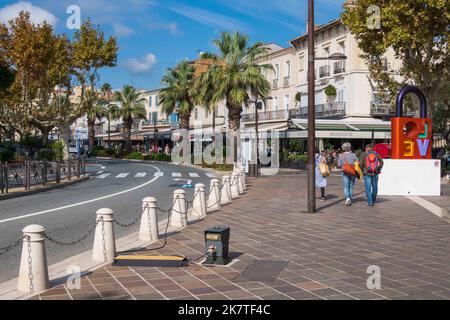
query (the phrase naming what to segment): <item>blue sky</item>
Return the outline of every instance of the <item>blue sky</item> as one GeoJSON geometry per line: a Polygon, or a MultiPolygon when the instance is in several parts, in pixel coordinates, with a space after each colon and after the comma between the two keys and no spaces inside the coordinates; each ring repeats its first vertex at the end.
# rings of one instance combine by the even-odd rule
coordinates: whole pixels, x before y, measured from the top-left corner
{"type": "MultiPolygon", "coordinates": [[[[288,41],[294,38],[304,31],[307,17],[307,0],[162,0],[36,0],[22,1],[0,0],[0,22],[5,22],[18,13],[21,8],[31,12],[32,20],[38,22],[44,19],[50,22],[58,33],[73,34],[66,26],[66,21],[70,15],[65,12],[70,5],[80,6],[82,19],[90,18],[96,24],[101,25],[106,35],[117,36],[119,45],[118,65],[113,68],[107,68],[101,71],[101,82],[110,82],[116,90],[124,84],[131,84],[138,88],[151,89],[160,87],[160,80],[166,69],[173,66],[182,59],[195,59],[200,51],[214,51],[212,40],[216,38],[218,33],[223,30],[228,31],[238,30],[249,35],[251,41],[274,42],[284,47],[288,46],[288,41]]],[[[316,24],[322,24],[338,17],[344,0],[316,0],[316,24]]]]}

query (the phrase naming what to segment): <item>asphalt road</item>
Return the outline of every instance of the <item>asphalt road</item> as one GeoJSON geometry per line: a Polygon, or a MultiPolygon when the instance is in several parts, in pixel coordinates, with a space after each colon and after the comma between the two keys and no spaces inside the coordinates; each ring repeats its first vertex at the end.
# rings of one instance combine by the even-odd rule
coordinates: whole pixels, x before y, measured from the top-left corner
{"type": "MultiPolygon", "coordinates": [[[[141,162],[132,162],[117,160],[111,160],[89,159],[86,164],[86,172],[91,178],[87,181],[50,191],[13,199],[0,200],[0,248],[4,247],[21,237],[23,227],[32,224],[39,224],[45,227],[49,235],[56,239],[67,242],[74,241],[90,230],[95,223],[96,211],[101,208],[109,208],[113,210],[115,218],[122,223],[130,223],[140,214],[143,198],[149,196],[156,197],[160,208],[168,208],[172,203],[173,191],[181,187],[190,180],[192,185],[200,182],[209,187],[210,174],[199,169],[163,163],[141,162]]],[[[74,246],[59,246],[46,241],[47,257],[49,265],[91,249],[93,244],[94,232],[87,239],[74,246]]],[[[17,276],[20,261],[21,245],[5,254],[0,256],[0,283],[8,280],[17,276]]],[[[119,238],[138,230],[139,222],[134,225],[126,228],[115,225],[116,238],[119,238]]],[[[194,188],[185,188],[187,200],[192,199],[194,188]]],[[[159,219],[166,219],[161,212],[159,219]]]]}

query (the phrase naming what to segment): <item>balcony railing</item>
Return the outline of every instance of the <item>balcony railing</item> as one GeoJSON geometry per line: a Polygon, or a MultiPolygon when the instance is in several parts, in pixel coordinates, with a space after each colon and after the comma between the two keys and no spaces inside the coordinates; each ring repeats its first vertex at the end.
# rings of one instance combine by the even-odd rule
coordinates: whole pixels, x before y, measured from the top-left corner
{"type": "Polygon", "coordinates": [[[321,66],[319,69],[319,78],[328,77],[330,76],[330,66],[328,65],[324,66],[321,66]]]}
{"type": "Polygon", "coordinates": [[[290,78],[291,77],[287,76],[285,78],[284,76],[283,86],[286,87],[290,85],[290,78]]]}
{"type": "MultiPolygon", "coordinates": [[[[329,118],[339,118],[345,116],[345,102],[336,102],[330,103],[320,104],[315,106],[315,117],[320,119],[329,118]]],[[[308,107],[301,107],[295,109],[289,110],[289,118],[294,119],[304,119],[308,117],[308,107]]]]}
{"type": "MultiPolygon", "coordinates": [[[[156,126],[167,125],[171,124],[170,123],[169,120],[159,120],[156,122],[156,126]]],[[[154,126],[154,125],[153,121],[144,121],[140,124],[143,126],[154,126]]]]}
{"type": "Polygon", "coordinates": [[[346,69],[345,60],[341,61],[334,62],[334,74],[338,74],[345,73],[346,69]]]}
{"type": "MultiPolygon", "coordinates": [[[[371,105],[370,112],[371,116],[380,117],[391,117],[395,116],[395,109],[394,105],[381,101],[371,101],[371,105]]],[[[403,112],[403,116],[412,116],[414,115],[414,111],[407,108],[404,108],[403,112]]]]}
{"type": "Polygon", "coordinates": [[[278,79],[273,79],[272,86],[273,89],[277,89],[278,87],[278,79]]]}
{"type": "MultiPolygon", "coordinates": [[[[259,112],[258,115],[258,121],[277,120],[287,119],[288,117],[288,111],[286,110],[276,110],[278,111],[259,112]]],[[[244,122],[251,122],[255,121],[255,113],[250,113],[246,114],[241,115],[241,121],[244,122]]]]}

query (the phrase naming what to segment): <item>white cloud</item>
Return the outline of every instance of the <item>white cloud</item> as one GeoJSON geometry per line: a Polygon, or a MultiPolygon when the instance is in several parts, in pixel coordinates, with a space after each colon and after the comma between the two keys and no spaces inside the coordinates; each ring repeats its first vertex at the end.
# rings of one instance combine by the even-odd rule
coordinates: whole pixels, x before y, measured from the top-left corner
{"type": "Polygon", "coordinates": [[[53,14],[46,10],[40,7],[34,5],[29,2],[20,1],[14,4],[8,5],[0,9],[0,22],[5,23],[13,19],[19,15],[20,11],[26,11],[30,13],[30,20],[35,24],[41,24],[45,21],[51,25],[55,26],[58,20],[53,14]]]}
{"type": "Polygon", "coordinates": [[[212,12],[188,6],[176,4],[172,4],[166,7],[168,9],[179,14],[205,25],[211,27],[228,30],[239,30],[243,31],[248,30],[247,25],[238,20],[221,14],[217,14],[212,12]]]}
{"type": "Polygon", "coordinates": [[[123,25],[121,24],[116,23],[114,24],[113,25],[114,33],[119,37],[128,37],[134,34],[135,33],[134,29],[131,28],[123,25]]]}
{"type": "Polygon", "coordinates": [[[167,30],[173,35],[177,35],[181,32],[180,31],[176,22],[168,23],[163,23],[153,22],[149,24],[148,27],[151,30],[161,30],[159,29],[167,30]]]}
{"type": "Polygon", "coordinates": [[[156,58],[154,54],[152,53],[148,53],[144,58],[140,59],[129,59],[125,64],[126,69],[133,74],[137,75],[150,74],[153,69],[156,63],[156,58]]]}

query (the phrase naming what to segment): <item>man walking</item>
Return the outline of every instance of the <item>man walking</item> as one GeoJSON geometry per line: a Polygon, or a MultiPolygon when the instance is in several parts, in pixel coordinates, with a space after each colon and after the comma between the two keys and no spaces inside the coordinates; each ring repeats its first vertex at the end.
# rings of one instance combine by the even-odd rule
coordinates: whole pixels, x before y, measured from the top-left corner
{"type": "Polygon", "coordinates": [[[355,154],[351,151],[352,147],[349,142],[345,142],[342,146],[343,153],[339,157],[337,164],[338,168],[341,168],[342,172],[342,179],[344,192],[345,202],[345,206],[351,206],[352,202],[354,187],[356,176],[355,162],[358,160],[355,154]]]}
{"type": "Polygon", "coordinates": [[[368,206],[372,206],[375,204],[377,195],[378,187],[378,176],[382,168],[384,163],[382,157],[378,153],[373,150],[373,144],[368,144],[365,148],[366,151],[361,154],[360,162],[361,168],[363,172],[366,195],[368,203],[368,206]]]}

